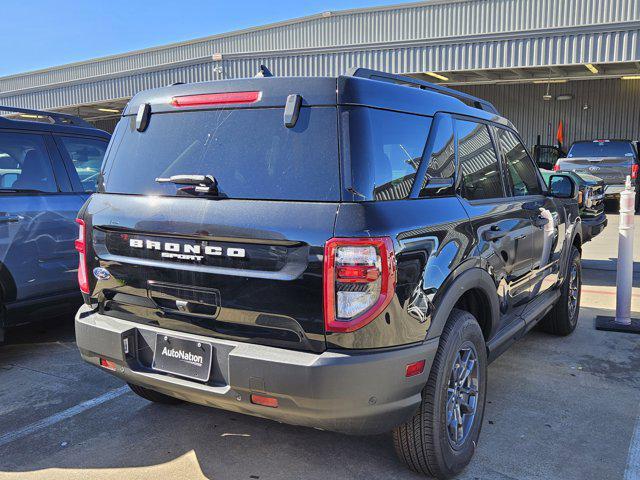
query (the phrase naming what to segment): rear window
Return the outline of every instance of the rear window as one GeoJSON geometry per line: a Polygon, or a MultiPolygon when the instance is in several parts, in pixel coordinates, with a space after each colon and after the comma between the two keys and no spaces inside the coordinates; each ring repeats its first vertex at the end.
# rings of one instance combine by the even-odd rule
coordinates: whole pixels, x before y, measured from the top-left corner
{"type": "Polygon", "coordinates": [[[293,128],[284,127],[282,108],[192,111],[152,114],[147,131],[136,132],[134,117],[123,118],[117,128],[114,144],[105,162],[104,173],[104,191],[111,193],[146,194],[172,196],[178,194],[180,186],[170,183],[157,183],[156,178],[177,175],[213,175],[217,180],[221,196],[242,199],[334,201],[340,200],[340,189],[337,138],[336,107],[301,108],[299,119],[293,128]]]}
{"type": "Polygon", "coordinates": [[[577,157],[635,157],[635,152],[631,143],[626,141],[598,140],[597,141],[581,142],[577,142],[572,145],[568,153],[568,158],[577,157]]]}

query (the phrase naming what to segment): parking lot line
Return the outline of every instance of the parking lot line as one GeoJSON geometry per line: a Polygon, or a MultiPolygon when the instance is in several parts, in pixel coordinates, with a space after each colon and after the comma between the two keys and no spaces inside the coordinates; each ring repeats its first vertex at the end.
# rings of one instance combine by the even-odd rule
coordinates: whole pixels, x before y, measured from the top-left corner
{"type": "Polygon", "coordinates": [[[124,386],[99,396],[76,405],[58,413],[33,423],[23,428],[0,435],[0,447],[31,434],[79,414],[89,409],[104,403],[120,396],[130,391],[128,386],[124,386]]]}
{"type": "Polygon", "coordinates": [[[627,467],[626,465],[624,480],[637,480],[640,476],[640,414],[637,419],[634,431],[629,448],[627,460],[627,467]]]}

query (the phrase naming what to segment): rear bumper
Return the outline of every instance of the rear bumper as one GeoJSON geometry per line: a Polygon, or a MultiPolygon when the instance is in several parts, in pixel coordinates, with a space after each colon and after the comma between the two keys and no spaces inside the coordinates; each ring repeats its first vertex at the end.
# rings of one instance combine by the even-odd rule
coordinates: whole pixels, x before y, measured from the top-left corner
{"type": "Polygon", "coordinates": [[[581,220],[583,237],[583,242],[589,241],[596,236],[601,233],[608,224],[608,220],[605,214],[603,213],[597,217],[587,218],[582,218],[581,220]]]}
{"type": "Polygon", "coordinates": [[[191,402],[287,423],[352,434],[374,434],[386,432],[410,418],[421,402],[421,391],[426,382],[438,345],[438,339],[411,346],[381,351],[353,352],[327,351],[321,354],[296,351],[168,331],[103,315],[83,306],[77,313],[75,323],[77,345],[84,360],[99,367],[100,357],[116,362],[116,372],[109,372],[127,381],[191,402]],[[155,349],[154,338],[159,333],[181,337],[212,344],[213,360],[211,378],[206,384],[153,371],[140,359],[155,349]],[[252,404],[249,399],[251,393],[259,393],[278,398],[278,409],[252,404]],[[413,377],[405,378],[406,364],[426,359],[424,373],[413,377]],[[136,338],[136,351],[126,356],[123,346],[123,338],[136,338]]]}

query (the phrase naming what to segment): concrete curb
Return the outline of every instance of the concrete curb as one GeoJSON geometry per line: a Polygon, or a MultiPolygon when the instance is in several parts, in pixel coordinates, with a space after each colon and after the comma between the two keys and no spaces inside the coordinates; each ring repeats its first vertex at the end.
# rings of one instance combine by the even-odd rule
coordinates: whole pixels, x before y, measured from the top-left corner
{"type": "MultiPolygon", "coordinates": [[[[598,260],[582,259],[582,265],[583,269],[588,269],[608,271],[617,271],[617,259],[602,260],[598,260]]],[[[633,272],[636,273],[640,273],[640,262],[634,261],[633,272]]]]}

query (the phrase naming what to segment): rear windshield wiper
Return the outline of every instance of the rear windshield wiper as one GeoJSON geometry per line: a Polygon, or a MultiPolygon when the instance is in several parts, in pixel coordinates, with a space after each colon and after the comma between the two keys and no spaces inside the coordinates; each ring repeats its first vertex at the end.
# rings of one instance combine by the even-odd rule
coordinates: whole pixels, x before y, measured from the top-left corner
{"type": "Polygon", "coordinates": [[[159,177],[154,180],[159,183],[173,183],[179,185],[185,185],[194,186],[195,193],[204,193],[208,194],[219,195],[218,187],[218,183],[214,176],[210,175],[175,175],[165,178],[159,177]]]}

